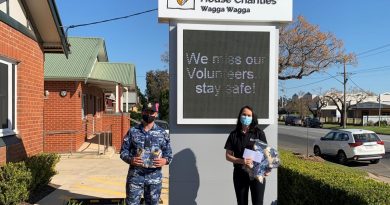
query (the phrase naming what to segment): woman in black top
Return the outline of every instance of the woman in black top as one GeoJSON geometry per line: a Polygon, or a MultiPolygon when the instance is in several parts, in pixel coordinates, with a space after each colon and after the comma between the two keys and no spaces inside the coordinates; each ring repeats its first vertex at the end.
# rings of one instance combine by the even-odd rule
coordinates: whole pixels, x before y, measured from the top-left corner
{"type": "MultiPolygon", "coordinates": [[[[242,158],[245,148],[252,149],[256,139],[260,140],[267,143],[266,138],[264,132],[257,127],[258,122],[257,117],[252,108],[248,106],[244,106],[240,111],[238,116],[236,128],[230,134],[227,140],[225,145],[226,153],[226,160],[232,162],[234,166],[233,179],[236,196],[238,205],[248,205],[248,195],[249,187],[251,190],[252,205],[262,205],[265,187],[265,180],[261,183],[255,179],[251,180],[248,173],[243,169],[243,166],[248,166],[252,163],[252,159],[244,159],[242,158]]],[[[270,173],[266,173],[267,176],[270,173]]]]}

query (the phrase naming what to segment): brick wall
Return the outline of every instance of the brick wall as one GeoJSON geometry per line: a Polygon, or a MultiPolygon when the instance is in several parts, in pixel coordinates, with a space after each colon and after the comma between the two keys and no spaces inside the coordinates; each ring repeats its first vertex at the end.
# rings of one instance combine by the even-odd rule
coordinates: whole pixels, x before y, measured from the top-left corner
{"type": "Polygon", "coordinates": [[[112,146],[115,148],[116,152],[119,152],[125,134],[126,134],[130,127],[129,121],[130,117],[129,114],[125,113],[118,113],[114,114],[105,114],[104,117],[104,123],[106,126],[111,125],[112,137],[112,146]]]}
{"type": "Polygon", "coordinates": [[[6,146],[0,147],[0,162],[9,161],[17,161],[29,156],[37,154],[43,151],[43,114],[43,95],[44,73],[44,54],[37,42],[19,32],[0,21],[0,56],[16,60],[20,62],[17,67],[17,83],[18,87],[17,92],[17,121],[19,134],[18,137],[4,137],[3,139],[10,142],[10,144],[6,144],[6,146]],[[5,138],[16,138],[18,139],[7,139],[5,138]]]}
{"type": "Polygon", "coordinates": [[[49,92],[49,95],[45,97],[44,103],[45,108],[44,113],[45,111],[45,131],[81,131],[82,129],[81,99],[81,87],[80,82],[54,81],[45,81],[44,89],[49,92]],[[67,95],[65,97],[61,97],[60,94],[61,91],[67,91],[67,95]]]}
{"type": "Polygon", "coordinates": [[[45,81],[45,90],[49,91],[49,95],[45,99],[45,152],[74,152],[78,150],[88,137],[92,137],[94,133],[108,130],[108,125],[103,124],[104,98],[104,94],[101,88],[82,82],[70,81],[45,81]],[[85,109],[85,119],[82,118],[82,96],[86,95],[85,109]],[[68,94],[66,97],[61,97],[59,93],[63,90],[67,90],[68,94]]]}
{"type": "Polygon", "coordinates": [[[81,110],[81,103],[82,89],[81,82],[73,81],[45,81],[44,86],[44,90],[49,92],[45,98],[44,103],[44,128],[45,132],[44,141],[44,152],[66,152],[75,151],[84,141],[84,129],[81,110]],[[60,96],[60,91],[67,91],[67,95],[64,97],[60,96]]]}
{"type": "Polygon", "coordinates": [[[5,163],[6,161],[6,147],[4,146],[5,147],[0,147],[0,165],[5,163]]]}
{"type": "MultiPolygon", "coordinates": [[[[122,142],[124,138],[124,137],[127,133],[130,128],[130,114],[128,113],[124,113],[122,117],[123,118],[122,122],[122,126],[121,141],[119,142],[123,143],[122,142]]],[[[120,145],[121,147],[121,144],[120,145]]]]}
{"type": "Polygon", "coordinates": [[[84,141],[84,133],[56,133],[50,134],[50,133],[45,136],[45,152],[51,152],[62,153],[75,152],[80,146],[84,141]]]}

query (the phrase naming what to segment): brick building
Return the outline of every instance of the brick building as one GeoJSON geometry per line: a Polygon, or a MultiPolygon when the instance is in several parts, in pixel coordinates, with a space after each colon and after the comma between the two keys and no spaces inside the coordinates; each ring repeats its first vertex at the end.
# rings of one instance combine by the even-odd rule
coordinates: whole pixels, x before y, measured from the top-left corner
{"type": "Polygon", "coordinates": [[[59,53],[65,58],[68,52],[68,47],[56,6],[53,0],[26,0],[22,1],[12,0],[7,1],[0,1],[0,126],[0,164],[11,161],[18,161],[23,159],[28,156],[34,155],[43,151],[43,126],[44,72],[44,53],[52,52],[59,53]]]}
{"type": "Polygon", "coordinates": [[[121,97],[124,92],[135,92],[136,83],[135,78],[135,69],[134,65],[126,63],[112,63],[108,61],[104,40],[99,38],[74,38],[70,37],[69,40],[71,52],[68,59],[62,55],[54,54],[47,54],[45,64],[45,84],[44,88],[45,92],[44,109],[44,152],[73,152],[78,150],[84,142],[99,135],[102,131],[112,133],[112,145],[118,152],[123,138],[129,128],[130,124],[129,113],[122,113],[122,108],[121,97]],[[107,110],[107,101],[106,97],[107,93],[113,93],[115,97],[115,105],[113,109],[107,110]]]}

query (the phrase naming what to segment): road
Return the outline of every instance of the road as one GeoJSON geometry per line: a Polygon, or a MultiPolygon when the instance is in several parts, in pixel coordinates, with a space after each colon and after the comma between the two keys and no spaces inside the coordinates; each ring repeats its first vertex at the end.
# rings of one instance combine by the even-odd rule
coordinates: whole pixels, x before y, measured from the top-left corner
{"type": "MultiPolygon", "coordinates": [[[[289,126],[279,125],[278,132],[278,146],[285,149],[295,152],[305,154],[308,152],[309,155],[313,155],[313,147],[312,147],[314,140],[323,136],[331,130],[328,129],[310,128],[289,126]]],[[[372,164],[365,162],[353,162],[347,165],[347,166],[365,170],[374,174],[390,178],[390,135],[378,135],[385,143],[385,147],[386,153],[383,159],[377,164],[372,164]]]]}

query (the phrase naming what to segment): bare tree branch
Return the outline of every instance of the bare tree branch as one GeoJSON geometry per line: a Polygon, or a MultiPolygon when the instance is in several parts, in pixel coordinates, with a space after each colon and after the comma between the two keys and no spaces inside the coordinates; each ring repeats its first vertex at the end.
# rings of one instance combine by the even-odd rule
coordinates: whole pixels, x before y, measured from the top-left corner
{"type": "Polygon", "coordinates": [[[354,54],[345,54],[342,40],[337,39],[331,32],[325,33],[320,31],[319,26],[311,24],[305,20],[303,16],[299,16],[296,21],[283,27],[280,28],[279,69],[278,73],[280,80],[296,79],[300,79],[305,76],[311,75],[312,73],[321,71],[326,69],[332,65],[337,63],[344,62],[343,60],[349,60],[346,62],[356,62],[356,58],[354,54]]]}

